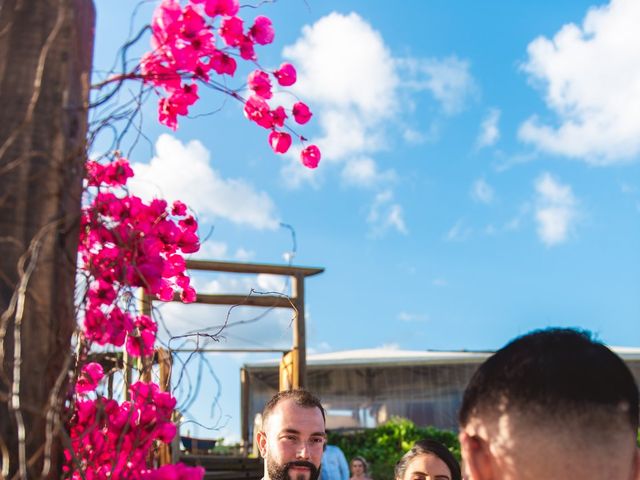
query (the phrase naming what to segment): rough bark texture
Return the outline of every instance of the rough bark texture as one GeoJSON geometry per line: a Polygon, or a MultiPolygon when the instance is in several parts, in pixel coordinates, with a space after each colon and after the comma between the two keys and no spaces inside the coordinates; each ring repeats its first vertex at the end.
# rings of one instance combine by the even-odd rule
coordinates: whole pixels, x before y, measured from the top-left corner
{"type": "Polygon", "coordinates": [[[0,0],[0,315],[0,415],[0,451],[4,444],[10,456],[4,455],[2,467],[12,477],[16,472],[23,478],[60,478],[61,458],[60,435],[46,435],[46,425],[55,426],[55,410],[59,413],[68,389],[66,382],[70,356],[70,338],[76,324],[73,303],[80,203],[86,138],[88,89],[93,46],[94,9],[92,0],[0,0]],[[23,314],[18,293],[21,286],[25,287],[23,314]],[[21,424],[24,425],[24,449],[20,448],[21,424]],[[47,437],[53,440],[50,452],[47,447],[47,437]],[[56,383],[62,386],[55,396],[56,383]],[[28,277],[30,265],[35,267],[28,277]]]}

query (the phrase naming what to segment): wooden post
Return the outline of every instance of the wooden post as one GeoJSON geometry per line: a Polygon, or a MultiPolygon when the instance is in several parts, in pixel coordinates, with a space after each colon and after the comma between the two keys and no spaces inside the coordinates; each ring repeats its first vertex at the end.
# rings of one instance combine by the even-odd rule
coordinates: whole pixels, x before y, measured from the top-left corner
{"type": "Polygon", "coordinates": [[[296,274],[293,278],[292,291],[293,289],[293,302],[296,310],[295,312],[293,326],[293,357],[294,367],[293,388],[304,388],[306,385],[306,349],[305,316],[304,283],[304,276],[300,274],[296,274]]]}
{"type": "Polygon", "coordinates": [[[249,453],[249,449],[251,444],[249,438],[249,420],[250,398],[250,378],[246,368],[241,368],[240,373],[240,380],[241,422],[242,453],[245,457],[249,453]]]}
{"type": "MultiPolygon", "coordinates": [[[[150,383],[152,380],[153,358],[153,354],[149,356],[141,356],[139,359],[138,369],[140,374],[140,377],[143,382],[150,383]]],[[[146,294],[145,289],[140,289],[141,294],[140,299],[140,308],[141,314],[151,317],[152,309],[152,297],[146,294]]]]}
{"type": "MultiPolygon", "coordinates": [[[[171,391],[171,381],[172,359],[171,353],[162,347],[157,350],[157,360],[159,367],[159,386],[161,391],[171,391]]],[[[172,450],[176,448],[175,441],[172,445],[160,444],[158,451],[158,462],[159,466],[166,465],[172,463],[172,450]]],[[[176,435],[179,439],[179,431],[176,435]]]]}
{"type": "Polygon", "coordinates": [[[279,375],[279,391],[285,391],[300,388],[299,379],[299,371],[298,350],[294,350],[284,353],[280,362],[279,375]]]}
{"type": "Polygon", "coordinates": [[[62,449],[58,434],[63,427],[60,415],[67,393],[67,374],[72,366],[70,359],[71,336],[76,326],[74,295],[82,184],[85,159],[89,84],[92,58],[95,11],[91,0],[1,0],[0,5],[0,252],[0,322],[2,326],[0,340],[0,445],[5,461],[2,467],[6,478],[61,478],[62,449]]]}
{"type": "Polygon", "coordinates": [[[131,399],[130,392],[130,387],[132,383],[132,375],[133,365],[132,360],[125,347],[123,354],[123,370],[124,392],[125,401],[129,401],[131,399]]]}

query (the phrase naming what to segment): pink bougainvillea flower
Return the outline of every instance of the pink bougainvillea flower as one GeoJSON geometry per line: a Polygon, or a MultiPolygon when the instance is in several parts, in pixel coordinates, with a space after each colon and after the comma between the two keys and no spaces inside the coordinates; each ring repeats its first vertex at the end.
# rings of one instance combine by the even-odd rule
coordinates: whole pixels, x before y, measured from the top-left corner
{"type": "Polygon", "coordinates": [[[255,70],[248,75],[248,87],[257,95],[262,98],[266,99],[270,99],[272,95],[271,89],[272,87],[270,79],[267,73],[263,71],[259,70],[255,70]]]}
{"type": "Polygon", "coordinates": [[[126,343],[126,349],[129,354],[133,356],[148,356],[153,354],[155,341],[157,330],[157,325],[148,315],[140,315],[134,323],[138,335],[130,334],[126,343]]]}
{"type": "Polygon", "coordinates": [[[293,107],[292,113],[296,122],[299,124],[304,124],[308,122],[311,118],[312,114],[310,110],[306,104],[302,102],[296,102],[293,107]]]}
{"type": "Polygon", "coordinates": [[[177,110],[175,106],[166,98],[161,98],[158,105],[158,121],[162,124],[175,131],[177,128],[177,110]]]}
{"type": "Polygon", "coordinates": [[[167,98],[162,98],[159,103],[159,122],[174,130],[177,130],[177,115],[187,115],[189,106],[196,102],[199,97],[197,93],[198,84],[184,84],[181,89],[172,92],[171,96],[167,98]]]}
{"type": "Polygon", "coordinates": [[[256,60],[257,58],[254,48],[254,44],[253,40],[249,37],[245,35],[242,39],[239,46],[240,52],[240,56],[245,60],[256,60]]]}
{"type": "Polygon", "coordinates": [[[277,107],[277,108],[271,111],[271,115],[274,126],[281,127],[283,127],[285,119],[288,118],[285,112],[284,107],[280,106],[277,107]]]}
{"type": "Polygon", "coordinates": [[[180,18],[180,34],[188,39],[196,37],[205,26],[205,20],[192,5],[187,5],[182,12],[182,16],[180,18]]]}
{"type": "Polygon", "coordinates": [[[316,145],[310,145],[301,151],[301,160],[304,165],[309,168],[314,169],[317,167],[320,161],[321,157],[320,151],[316,145]]]}
{"type": "Polygon", "coordinates": [[[212,55],[210,59],[210,64],[212,69],[217,73],[221,75],[226,74],[230,76],[233,76],[236,70],[237,66],[236,60],[228,55],[218,50],[216,50],[212,55]]]}
{"type": "Polygon", "coordinates": [[[268,139],[270,145],[274,152],[282,154],[286,153],[290,147],[292,142],[291,136],[285,132],[280,132],[273,130],[269,135],[268,139]]]}
{"type": "Polygon", "coordinates": [[[172,215],[177,216],[182,216],[186,215],[187,209],[187,208],[186,204],[179,200],[177,200],[173,202],[172,207],[172,215]]]}
{"type": "Polygon", "coordinates": [[[293,65],[289,63],[284,63],[280,65],[279,69],[273,72],[273,74],[276,78],[278,82],[281,86],[291,86],[296,82],[297,78],[297,73],[293,65]]]}
{"type": "Polygon", "coordinates": [[[246,117],[250,120],[265,128],[269,129],[273,127],[273,121],[269,105],[261,98],[253,94],[245,103],[244,112],[246,117]]]}
{"type": "Polygon", "coordinates": [[[199,237],[195,231],[188,230],[184,230],[180,235],[177,241],[177,245],[183,253],[193,253],[197,252],[200,248],[199,237]]]}
{"type": "Polygon", "coordinates": [[[243,29],[243,22],[241,18],[233,16],[235,17],[224,18],[221,23],[219,34],[228,46],[236,47],[240,45],[244,38],[243,29]]]}
{"type": "Polygon", "coordinates": [[[167,42],[169,38],[176,34],[178,26],[177,22],[182,12],[179,2],[176,0],[163,0],[161,4],[155,9],[151,23],[152,35],[152,46],[157,49],[167,42]]]}
{"type": "Polygon", "coordinates": [[[196,301],[197,297],[197,296],[196,292],[194,288],[190,286],[185,286],[187,287],[184,287],[181,293],[181,299],[183,303],[192,303],[196,301]]]}
{"type": "Polygon", "coordinates": [[[105,177],[103,181],[105,184],[113,186],[120,186],[126,184],[128,178],[134,177],[134,173],[126,158],[121,157],[107,165],[104,171],[105,177]]]}
{"type": "Polygon", "coordinates": [[[275,33],[270,19],[264,16],[258,16],[255,20],[253,26],[250,28],[249,33],[254,42],[263,45],[269,44],[273,42],[275,33]]]}
{"type": "Polygon", "coordinates": [[[117,295],[112,283],[106,281],[102,279],[98,279],[92,283],[87,293],[90,304],[96,306],[105,305],[109,305],[113,303],[117,295]]]}
{"type": "Polygon", "coordinates": [[[181,80],[180,75],[176,72],[175,67],[170,67],[163,64],[164,58],[155,52],[147,52],[142,58],[140,65],[140,72],[144,82],[149,82],[156,86],[162,87],[169,90],[180,88],[181,80]]]}
{"type": "Polygon", "coordinates": [[[75,389],[78,394],[82,394],[93,391],[95,390],[100,381],[104,376],[103,366],[98,363],[92,362],[82,366],[80,374],[76,383],[75,389]]]}
{"type": "Polygon", "coordinates": [[[234,16],[238,13],[239,7],[239,0],[205,0],[205,11],[208,16],[214,17],[217,15],[230,16],[234,16]]]}

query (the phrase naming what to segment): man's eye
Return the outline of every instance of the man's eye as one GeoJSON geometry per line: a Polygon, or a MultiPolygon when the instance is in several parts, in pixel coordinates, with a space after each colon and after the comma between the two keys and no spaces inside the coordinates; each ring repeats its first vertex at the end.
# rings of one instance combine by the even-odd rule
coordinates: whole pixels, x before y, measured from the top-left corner
{"type": "Polygon", "coordinates": [[[313,438],[312,441],[313,443],[318,444],[324,443],[324,439],[322,438],[313,438]]]}

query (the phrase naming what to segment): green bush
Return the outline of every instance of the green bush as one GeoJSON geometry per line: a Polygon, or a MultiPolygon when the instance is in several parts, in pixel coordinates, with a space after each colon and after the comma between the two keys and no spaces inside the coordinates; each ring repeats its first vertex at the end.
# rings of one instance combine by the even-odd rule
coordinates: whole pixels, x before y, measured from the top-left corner
{"type": "Polygon", "coordinates": [[[429,438],[439,441],[450,449],[456,458],[460,459],[460,449],[456,433],[431,427],[418,427],[409,420],[395,417],[377,428],[347,432],[330,432],[328,438],[329,444],[336,445],[340,447],[349,461],[355,456],[363,456],[369,464],[369,476],[376,480],[393,480],[395,465],[399,460],[411,447],[415,441],[422,439],[429,438]]]}

